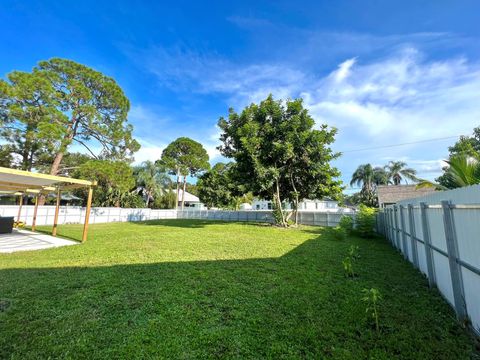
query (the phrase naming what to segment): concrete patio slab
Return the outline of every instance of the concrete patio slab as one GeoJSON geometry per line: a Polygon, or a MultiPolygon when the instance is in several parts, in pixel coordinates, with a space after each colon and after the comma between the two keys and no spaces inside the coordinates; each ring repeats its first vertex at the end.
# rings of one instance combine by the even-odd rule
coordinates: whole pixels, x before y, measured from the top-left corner
{"type": "Polygon", "coordinates": [[[10,234],[0,234],[0,253],[10,253],[20,251],[37,250],[78,244],[77,242],[59,238],[44,234],[23,230],[16,229],[10,234]]]}

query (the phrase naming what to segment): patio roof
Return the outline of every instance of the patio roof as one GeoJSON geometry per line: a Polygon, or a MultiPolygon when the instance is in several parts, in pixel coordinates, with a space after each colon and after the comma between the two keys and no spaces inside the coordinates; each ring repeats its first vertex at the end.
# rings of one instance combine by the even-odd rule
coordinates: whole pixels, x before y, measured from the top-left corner
{"type": "Polygon", "coordinates": [[[61,195],[61,191],[83,187],[88,188],[87,203],[85,213],[84,227],[82,237],[82,242],[86,241],[87,237],[89,219],[93,193],[93,188],[96,184],[96,181],[91,181],[66,177],[50,175],[2,167],[0,167],[0,192],[4,194],[8,193],[20,196],[19,207],[18,211],[17,222],[20,222],[23,200],[24,196],[29,193],[36,194],[35,199],[35,205],[32,224],[31,227],[33,232],[35,230],[38,205],[39,194],[46,194],[53,191],[56,191],[56,203],[54,221],[52,232],[52,236],[56,236],[61,195]]]}
{"type": "Polygon", "coordinates": [[[59,187],[63,189],[70,189],[80,187],[85,187],[94,186],[95,182],[79,179],[36,173],[20,170],[0,167],[0,189],[3,193],[8,192],[14,193],[18,192],[31,193],[47,192],[55,190],[59,187]]]}

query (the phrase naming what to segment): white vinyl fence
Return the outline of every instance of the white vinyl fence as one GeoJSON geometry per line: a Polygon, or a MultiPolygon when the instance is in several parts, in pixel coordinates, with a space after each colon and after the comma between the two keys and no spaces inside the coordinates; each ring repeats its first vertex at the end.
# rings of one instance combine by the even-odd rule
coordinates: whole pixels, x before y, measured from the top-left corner
{"type": "MultiPolygon", "coordinates": [[[[245,210],[241,211],[227,210],[184,210],[178,212],[177,218],[182,219],[204,219],[213,220],[236,221],[260,222],[273,223],[273,212],[270,210],[245,210]]],[[[298,216],[299,223],[304,225],[321,226],[337,226],[342,216],[346,215],[349,216],[354,217],[354,212],[344,212],[340,210],[339,212],[313,211],[299,211],[298,216]]]]}
{"type": "MultiPolygon", "coordinates": [[[[164,210],[129,208],[92,207],[90,215],[90,223],[102,223],[115,222],[138,221],[162,219],[199,219],[233,221],[264,222],[270,223],[273,222],[272,210],[259,211],[253,210],[238,211],[220,210],[164,210]]],[[[354,216],[355,213],[310,211],[299,211],[299,223],[304,225],[325,226],[337,226],[342,215],[354,216]]],[[[61,206],[59,213],[58,224],[66,224],[83,223],[85,216],[85,208],[73,206],[61,206]]],[[[52,225],[54,220],[55,206],[39,206],[37,213],[37,225],[52,225]]],[[[23,205],[21,212],[20,220],[28,225],[32,224],[33,218],[34,206],[27,206],[23,205]]],[[[0,205],[0,216],[14,216],[17,220],[18,210],[18,205],[0,205]]]]}
{"type": "MultiPolygon", "coordinates": [[[[103,207],[91,207],[89,223],[97,223],[120,222],[149,220],[160,219],[177,219],[176,210],[164,210],[129,208],[103,207]]],[[[59,210],[58,224],[68,224],[83,223],[85,218],[85,207],[71,206],[61,206],[59,210]]],[[[52,225],[54,221],[55,206],[38,206],[37,217],[37,225],[52,225]]],[[[34,210],[34,206],[26,206],[22,206],[20,220],[28,225],[32,224],[34,210]]],[[[14,216],[17,220],[18,210],[18,205],[0,205],[0,216],[14,216]]]]}
{"type": "Polygon", "coordinates": [[[436,286],[448,302],[454,307],[458,318],[462,321],[469,319],[475,332],[480,335],[480,185],[446,191],[438,192],[422,197],[403,201],[388,207],[379,212],[377,219],[377,231],[382,234],[418,269],[427,276],[430,286],[436,286]]]}

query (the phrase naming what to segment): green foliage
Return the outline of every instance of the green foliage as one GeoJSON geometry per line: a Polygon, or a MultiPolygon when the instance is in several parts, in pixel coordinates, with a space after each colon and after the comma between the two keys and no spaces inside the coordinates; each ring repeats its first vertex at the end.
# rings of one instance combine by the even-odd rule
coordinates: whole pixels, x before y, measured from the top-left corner
{"type": "Polygon", "coordinates": [[[347,215],[343,215],[340,220],[339,223],[339,227],[345,230],[346,234],[351,234],[353,230],[354,222],[352,217],[347,215]]]}
{"type": "MultiPolygon", "coordinates": [[[[180,183],[180,177],[183,176],[183,188],[186,188],[186,178],[188,175],[197,176],[210,169],[209,158],[208,153],[201,144],[187,137],[180,137],[168,145],[162,152],[161,158],[158,162],[161,166],[170,171],[170,174],[177,176],[177,188],[180,183]]],[[[183,208],[183,198],[182,200],[182,210],[183,208]]]]}
{"type": "Polygon", "coordinates": [[[346,229],[340,226],[336,226],[331,229],[333,236],[334,239],[341,240],[345,240],[347,237],[348,233],[346,229]]]}
{"type": "Polygon", "coordinates": [[[376,209],[362,204],[359,207],[359,209],[356,215],[356,230],[361,237],[367,238],[371,237],[375,235],[375,231],[374,229],[375,223],[376,209]]]}
{"type": "MultiPolygon", "coordinates": [[[[228,118],[220,118],[218,124],[222,132],[221,137],[222,145],[219,149],[224,157],[235,159],[235,180],[258,198],[271,199],[273,203],[281,204],[285,201],[296,203],[306,198],[321,198],[325,197],[338,198],[341,192],[341,181],[334,179],[339,176],[339,171],[330,165],[331,161],[338,157],[329,147],[334,141],[336,129],[330,129],[325,125],[320,125],[315,128],[315,121],[304,107],[301,99],[281,101],[275,101],[271,95],[259,104],[252,104],[239,113],[230,108],[228,118]]],[[[279,216],[275,218],[281,226],[287,226],[287,213],[278,205],[279,216]]]]}
{"type": "Polygon", "coordinates": [[[350,245],[349,249],[348,250],[348,256],[354,260],[358,260],[360,257],[359,250],[359,246],[355,245],[350,245]]]}
{"type": "Polygon", "coordinates": [[[33,167],[46,166],[46,159],[51,160],[50,173],[57,174],[64,156],[74,141],[83,146],[94,156],[111,160],[123,160],[130,159],[134,152],[139,149],[139,145],[132,137],[132,127],[127,121],[129,102],[122,90],[114,80],[86,66],[64,59],[54,58],[47,61],[41,61],[31,73],[15,71],[7,75],[8,81],[0,81],[0,121],[9,125],[0,131],[0,137],[4,138],[22,159],[19,167],[29,170],[33,167]],[[97,142],[102,148],[101,154],[94,154],[90,146],[92,142],[97,142]]]}
{"type": "MultiPolygon", "coordinates": [[[[94,191],[93,206],[114,206],[119,207],[121,206],[130,207],[135,204],[139,205],[138,198],[142,198],[135,193],[130,195],[135,185],[135,180],[132,168],[126,163],[122,161],[90,160],[80,166],[75,175],[81,178],[92,180],[96,180],[98,184],[94,191]]],[[[144,205],[142,200],[142,205],[144,205]]]]}
{"type": "Polygon", "coordinates": [[[379,315],[378,310],[379,304],[382,299],[382,296],[379,290],[375,288],[368,289],[363,289],[362,292],[364,296],[362,297],[362,301],[366,303],[366,313],[368,314],[369,318],[373,320],[375,324],[375,328],[378,333],[379,331],[379,315]]]}
{"type": "Polygon", "coordinates": [[[344,271],[344,275],[347,277],[355,277],[356,274],[355,273],[353,269],[353,263],[352,258],[347,256],[342,261],[342,263],[344,271]]]}
{"type": "Polygon", "coordinates": [[[354,277],[358,275],[354,272],[354,263],[360,258],[359,251],[359,247],[354,245],[351,245],[348,250],[347,255],[342,261],[343,268],[344,270],[344,275],[347,277],[354,277]]]}
{"type": "Polygon", "coordinates": [[[215,207],[220,208],[230,208],[232,205],[238,189],[231,177],[233,163],[223,164],[225,163],[217,163],[212,168],[212,169],[200,176],[197,183],[198,189],[198,195],[201,201],[209,208],[215,207]]]}
{"type": "Polygon", "coordinates": [[[163,195],[167,190],[168,192],[171,185],[171,179],[161,166],[151,161],[145,161],[140,165],[133,168],[137,191],[141,192],[145,200],[144,206],[147,208],[154,199],[163,195]]]}
{"type": "Polygon", "coordinates": [[[384,167],[387,172],[389,181],[391,181],[395,185],[400,185],[402,180],[410,179],[415,182],[419,180],[416,176],[416,170],[405,167],[408,165],[402,161],[391,161],[384,167]]]}
{"type": "Polygon", "coordinates": [[[154,209],[174,209],[175,207],[175,200],[176,196],[175,195],[174,189],[170,188],[169,189],[159,196],[158,196],[154,199],[153,206],[154,209]]]}
{"type": "Polygon", "coordinates": [[[192,176],[196,176],[210,168],[208,154],[201,144],[187,137],[180,137],[171,143],[163,150],[159,164],[163,166],[170,171],[172,175],[183,176],[191,175],[192,176]]]}
{"type": "Polygon", "coordinates": [[[0,166],[3,167],[11,167],[13,162],[13,158],[11,148],[8,146],[4,145],[0,145],[0,166]]]}

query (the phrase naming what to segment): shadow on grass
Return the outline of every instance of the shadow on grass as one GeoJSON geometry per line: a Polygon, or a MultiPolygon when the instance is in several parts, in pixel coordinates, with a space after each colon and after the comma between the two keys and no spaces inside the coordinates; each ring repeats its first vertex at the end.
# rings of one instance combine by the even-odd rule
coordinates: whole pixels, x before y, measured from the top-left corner
{"type": "Polygon", "coordinates": [[[424,358],[436,358],[435,354],[442,354],[445,359],[467,357],[471,343],[465,333],[455,321],[447,305],[426,288],[420,275],[405,263],[391,249],[379,251],[374,243],[364,245],[366,254],[359,279],[345,280],[340,262],[348,244],[322,241],[321,237],[303,243],[282,257],[261,259],[177,262],[89,267],[0,269],[0,296],[8,301],[9,307],[0,314],[0,358],[64,358],[73,353],[78,358],[130,358],[134,357],[185,358],[317,358],[329,357],[366,358],[373,354],[380,358],[416,358],[419,353],[424,358]],[[364,304],[359,300],[362,289],[374,285],[384,294],[386,301],[381,308],[382,325],[388,332],[377,335],[366,322],[364,304]],[[390,271],[378,276],[388,266],[390,271]]]}
{"type": "Polygon", "coordinates": [[[162,226],[184,228],[204,228],[210,225],[228,225],[232,224],[243,225],[269,227],[274,226],[269,223],[246,221],[218,220],[188,219],[161,219],[159,220],[154,220],[140,221],[132,222],[132,224],[139,225],[145,225],[162,226]]]}

